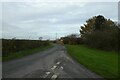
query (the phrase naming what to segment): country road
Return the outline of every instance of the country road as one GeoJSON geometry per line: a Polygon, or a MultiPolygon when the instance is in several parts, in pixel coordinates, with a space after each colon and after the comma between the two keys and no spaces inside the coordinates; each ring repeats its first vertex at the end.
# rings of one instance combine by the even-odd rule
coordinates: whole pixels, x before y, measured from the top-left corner
{"type": "Polygon", "coordinates": [[[6,62],[3,62],[2,66],[3,70],[2,74],[3,78],[101,78],[101,77],[90,71],[81,65],[79,64],[75,61],[68,55],[66,50],[64,46],[57,44],[53,44],[54,46],[52,48],[48,49],[45,51],[39,52],[35,54],[24,57],[23,58],[10,61],[6,62]]]}

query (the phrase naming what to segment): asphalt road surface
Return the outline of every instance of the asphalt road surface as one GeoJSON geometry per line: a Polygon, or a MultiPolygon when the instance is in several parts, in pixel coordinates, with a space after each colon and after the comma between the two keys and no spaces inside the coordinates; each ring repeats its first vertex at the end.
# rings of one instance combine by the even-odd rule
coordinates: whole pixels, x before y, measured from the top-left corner
{"type": "Polygon", "coordinates": [[[3,78],[49,78],[53,79],[64,78],[101,78],[101,77],[90,71],[81,65],[79,64],[75,61],[68,55],[66,50],[64,46],[57,44],[52,44],[55,46],[51,48],[46,50],[46,51],[39,52],[32,55],[31,55],[18,59],[6,62],[5,61],[2,65],[3,70],[2,73],[3,78]]]}

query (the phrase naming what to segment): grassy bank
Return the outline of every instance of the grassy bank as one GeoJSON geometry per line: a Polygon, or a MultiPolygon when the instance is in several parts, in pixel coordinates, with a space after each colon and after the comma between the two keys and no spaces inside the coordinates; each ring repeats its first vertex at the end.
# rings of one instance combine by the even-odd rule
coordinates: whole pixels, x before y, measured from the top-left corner
{"type": "Polygon", "coordinates": [[[40,51],[42,51],[51,47],[53,46],[50,44],[49,45],[40,47],[39,48],[35,48],[22,51],[21,51],[14,53],[10,53],[8,56],[2,57],[2,61],[6,61],[15,59],[20,58],[24,56],[30,55],[36,53],[40,51]]]}
{"type": "Polygon", "coordinates": [[[117,53],[113,52],[101,51],[102,50],[91,49],[83,45],[66,45],[66,47],[68,51],[69,54],[76,60],[81,64],[83,65],[92,71],[95,72],[105,78],[114,78],[118,77],[118,57],[117,53]]]}

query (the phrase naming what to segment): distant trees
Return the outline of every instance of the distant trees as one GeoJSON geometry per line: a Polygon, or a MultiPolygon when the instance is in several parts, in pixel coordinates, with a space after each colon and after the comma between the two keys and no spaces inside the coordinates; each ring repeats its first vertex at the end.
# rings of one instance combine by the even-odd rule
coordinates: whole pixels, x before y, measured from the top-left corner
{"type": "Polygon", "coordinates": [[[117,50],[118,48],[118,35],[119,29],[118,27],[112,20],[104,18],[104,16],[100,15],[96,16],[95,16],[87,20],[85,24],[82,26],[81,25],[80,31],[81,37],[85,44],[91,47],[100,48],[98,49],[112,50],[110,49],[114,50],[117,50]]]}
{"type": "Polygon", "coordinates": [[[76,44],[80,44],[81,42],[79,35],[75,34],[72,34],[65,37],[60,38],[62,39],[64,44],[69,44],[73,45],[76,44]]]}

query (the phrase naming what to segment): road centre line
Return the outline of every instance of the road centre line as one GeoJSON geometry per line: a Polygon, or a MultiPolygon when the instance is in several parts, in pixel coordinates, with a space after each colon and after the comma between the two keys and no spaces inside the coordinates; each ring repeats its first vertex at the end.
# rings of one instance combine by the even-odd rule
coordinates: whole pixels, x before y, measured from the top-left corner
{"type": "Polygon", "coordinates": [[[52,72],[46,72],[47,76],[48,75],[52,72]]]}
{"type": "Polygon", "coordinates": [[[53,70],[58,67],[56,66],[54,66],[51,68],[53,70]]]}
{"type": "Polygon", "coordinates": [[[55,74],[51,77],[51,80],[55,80],[58,76],[55,74]]]}
{"type": "Polygon", "coordinates": [[[58,65],[61,63],[59,62],[55,63],[58,65]]]}
{"type": "Polygon", "coordinates": [[[60,68],[63,69],[62,65],[60,68]]]}

